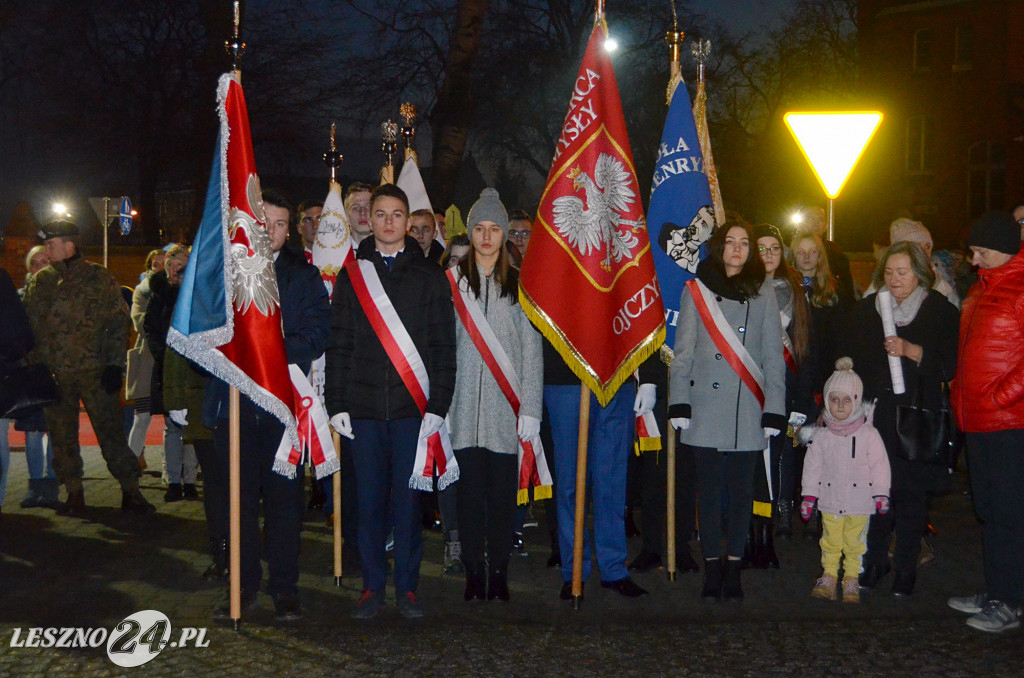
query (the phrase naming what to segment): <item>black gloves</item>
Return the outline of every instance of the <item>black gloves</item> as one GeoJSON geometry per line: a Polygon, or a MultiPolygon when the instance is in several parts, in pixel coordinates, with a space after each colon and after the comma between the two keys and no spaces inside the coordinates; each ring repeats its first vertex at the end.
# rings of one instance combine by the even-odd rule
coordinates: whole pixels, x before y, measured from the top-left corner
{"type": "Polygon", "coordinates": [[[121,389],[122,383],[122,371],[120,367],[111,365],[104,368],[101,374],[100,381],[101,388],[108,394],[112,394],[116,393],[121,389]]]}

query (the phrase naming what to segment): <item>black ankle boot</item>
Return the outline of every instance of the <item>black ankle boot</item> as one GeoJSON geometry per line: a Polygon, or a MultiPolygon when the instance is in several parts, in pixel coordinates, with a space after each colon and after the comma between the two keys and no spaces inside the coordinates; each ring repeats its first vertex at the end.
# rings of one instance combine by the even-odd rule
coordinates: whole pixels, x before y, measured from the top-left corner
{"type": "Polygon", "coordinates": [[[758,527],[757,540],[759,561],[757,567],[764,569],[780,569],[780,562],[774,549],[773,530],[773,526],[771,520],[763,519],[758,527]]]}
{"type": "Polygon", "coordinates": [[[487,600],[492,600],[497,599],[507,603],[510,597],[507,580],[507,565],[501,566],[492,566],[489,573],[488,582],[487,600]]]}
{"type": "Polygon", "coordinates": [[[625,525],[626,537],[640,536],[641,532],[635,521],[632,507],[627,507],[625,514],[625,525]]]}
{"type": "Polygon", "coordinates": [[[751,521],[751,528],[753,548],[753,554],[750,563],[748,567],[755,569],[768,569],[769,565],[769,560],[766,551],[766,547],[763,529],[765,519],[760,517],[754,517],[751,521]]]}
{"type": "Polygon", "coordinates": [[[741,562],[738,560],[726,560],[724,578],[722,589],[723,598],[727,601],[742,601],[744,596],[741,586],[741,562]]]}
{"type": "Polygon", "coordinates": [[[740,560],[741,568],[746,569],[750,568],[755,563],[755,529],[752,521],[748,530],[748,531],[743,554],[740,560]]]}
{"type": "Polygon", "coordinates": [[[693,558],[690,552],[689,545],[684,543],[682,547],[677,551],[676,560],[677,572],[699,572],[699,567],[697,563],[693,558]]]}
{"type": "Polygon", "coordinates": [[[466,563],[466,587],[463,600],[468,601],[478,600],[482,601],[486,599],[486,586],[483,563],[476,563],[470,564],[466,563]]]}
{"type": "Polygon", "coordinates": [[[860,588],[868,590],[873,590],[881,579],[890,571],[890,565],[886,563],[883,565],[868,564],[864,566],[863,571],[859,576],[859,584],[860,588]]]}
{"type": "Polygon", "coordinates": [[[213,561],[203,574],[203,579],[220,580],[226,580],[228,575],[228,540],[210,538],[210,554],[213,561]]]}
{"type": "Polygon", "coordinates": [[[896,568],[894,575],[894,580],[892,588],[892,593],[895,598],[906,598],[912,596],[916,580],[916,571],[912,569],[896,568]]]}
{"type": "Polygon", "coordinates": [[[792,501],[779,500],[777,508],[777,519],[775,532],[775,536],[782,540],[788,540],[792,534],[792,521],[793,505],[792,501]]]}
{"type": "Polygon", "coordinates": [[[723,576],[723,568],[721,559],[717,558],[715,559],[705,559],[705,566],[703,586],[701,594],[701,598],[718,600],[722,596],[723,576]]]}

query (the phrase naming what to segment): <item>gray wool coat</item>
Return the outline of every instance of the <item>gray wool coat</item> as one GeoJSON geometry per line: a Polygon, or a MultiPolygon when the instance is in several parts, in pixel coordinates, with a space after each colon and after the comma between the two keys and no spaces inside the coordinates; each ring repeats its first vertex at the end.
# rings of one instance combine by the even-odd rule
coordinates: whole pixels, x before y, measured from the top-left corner
{"type": "MultiPolygon", "coordinates": [[[[508,402],[461,321],[456,319],[456,351],[457,369],[454,395],[449,413],[453,449],[480,447],[502,454],[517,454],[518,447],[517,420],[508,402]]],[[[543,378],[542,337],[526,317],[516,298],[500,298],[498,286],[485,277],[481,269],[481,294],[477,302],[517,372],[521,387],[521,414],[540,419],[542,415],[543,378]]],[[[459,285],[468,290],[468,282],[462,279],[459,285]]]]}
{"type": "Polygon", "coordinates": [[[768,445],[763,426],[785,429],[785,370],[780,319],[775,292],[766,282],[761,287],[757,297],[744,301],[715,296],[724,316],[764,374],[765,405],[763,410],[755,397],[718,350],[697,312],[689,290],[683,289],[673,357],[670,369],[670,416],[690,416],[690,428],[679,433],[679,442],[693,446],[715,448],[721,451],[747,451],[762,450],[768,445]]]}

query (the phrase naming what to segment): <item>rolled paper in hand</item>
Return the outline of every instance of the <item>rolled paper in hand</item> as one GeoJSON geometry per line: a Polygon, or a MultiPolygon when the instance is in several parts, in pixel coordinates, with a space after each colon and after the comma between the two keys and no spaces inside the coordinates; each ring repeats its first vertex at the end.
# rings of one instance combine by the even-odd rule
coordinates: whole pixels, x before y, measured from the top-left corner
{"type": "MultiPolygon", "coordinates": [[[[878,291],[879,309],[883,326],[883,332],[886,337],[896,336],[896,330],[892,308],[893,301],[891,293],[887,289],[878,291]]],[[[900,358],[887,353],[893,388],[893,393],[898,395],[905,393],[905,386],[900,358]]]]}

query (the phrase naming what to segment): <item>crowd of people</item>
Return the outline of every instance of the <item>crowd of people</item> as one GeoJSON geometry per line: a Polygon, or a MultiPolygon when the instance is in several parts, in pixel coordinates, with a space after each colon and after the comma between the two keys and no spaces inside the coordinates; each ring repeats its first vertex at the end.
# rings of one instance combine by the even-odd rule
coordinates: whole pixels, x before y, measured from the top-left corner
{"type": "MultiPolygon", "coordinates": [[[[742,569],[780,567],[774,542],[794,536],[794,514],[805,521],[804,534],[820,542],[822,574],[809,590],[812,597],[854,603],[892,573],[891,594],[902,599],[914,594],[919,566],[930,557],[928,498],[948,491],[960,448],[966,449],[973,500],[982,525],[986,592],[949,599],[975,629],[996,632],[1019,626],[1024,554],[1024,398],[1024,257],[1020,256],[1023,216],[990,211],[972,224],[967,253],[934,252],[930,233],[921,222],[897,218],[879,241],[871,286],[859,291],[843,251],[824,237],[824,215],[812,211],[788,239],[773,224],[752,225],[733,213],[712,234],[695,275],[681,296],[674,346],[649,358],[604,406],[592,399],[587,467],[592,527],[583,540],[582,578],[589,580],[595,559],[602,586],[632,599],[648,594],[630,576],[667,563],[665,455],[633,453],[638,418],[653,412],[663,431],[678,429],[675,516],[678,569],[703,572],[702,599],[742,601],[742,569]],[[632,507],[641,508],[643,547],[630,562],[626,545],[632,507]]],[[[534,228],[526,211],[507,211],[495,189],[485,189],[469,211],[466,234],[445,234],[444,215],[411,208],[402,189],[354,182],[344,193],[356,261],[340,271],[330,296],[311,260],[323,203],[293,203],[272,189],[262,195],[278,288],[287,360],[308,374],[315,359],[325,357],[324,403],[333,429],[340,434],[341,506],[334,506],[329,484],[311,481],[312,503],[341,524],[345,570],[361,572],[364,590],[352,614],[360,620],[375,617],[385,604],[389,556],[397,609],[408,619],[425,615],[417,593],[422,552],[423,505],[436,506],[445,537],[445,571],[465,574],[465,601],[510,600],[509,558],[523,543],[519,448],[543,442],[555,481],[548,518],[552,549],[548,565],[562,567],[561,599],[572,599],[575,493],[576,476],[580,380],[519,307],[519,267],[534,228]],[[428,448],[438,450],[437,477],[409,478],[428,448]]],[[[46,224],[26,260],[26,285],[21,289],[0,269],[3,373],[31,363],[48,365],[60,386],[60,400],[0,420],[0,509],[10,464],[7,434],[11,422],[25,433],[30,486],[20,506],[52,508],[64,516],[87,513],[78,438],[79,400],[85,405],[107,466],[122,487],[122,511],[142,516],[156,511],[138,490],[151,415],[164,414],[165,502],[197,499],[200,469],[212,563],[204,576],[222,580],[228,575],[228,386],[167,346],[167,335],[190,249],[180,243],[152,252],[128,302],[109,271],[82,258],[78,227],[67,220],[46,224]],[[135,417],[126,428],[121,403],[122,387],[135,417]]],[[[240,412],[242,463],[241,572],[243,612],[254,605],[262,583],[261,550],[278,620],[299,619],[299,537],[306,501],[304,472],[290,479],[271,470],[284,425],[243,395],[240,412]]],[[[229,616],[226,596],[213,616],[229,616]]]]}

